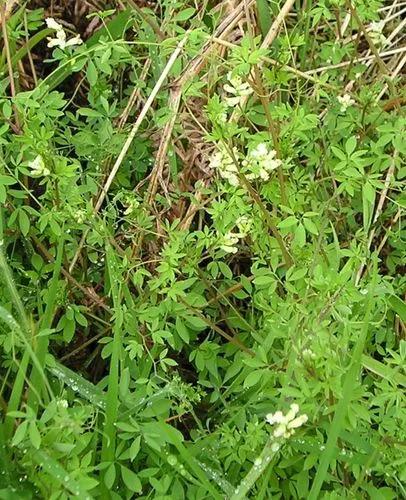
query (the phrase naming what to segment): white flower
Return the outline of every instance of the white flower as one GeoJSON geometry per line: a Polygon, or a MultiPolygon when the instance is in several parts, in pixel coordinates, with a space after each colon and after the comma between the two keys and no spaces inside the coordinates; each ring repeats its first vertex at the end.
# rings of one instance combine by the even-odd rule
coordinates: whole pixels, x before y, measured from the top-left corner
{"type": "Polygon", "coordinates": [[[343,96],[338,96],[337,99],[338,101],[341,105],[340,111],[343,112],[344,112],[348,109],[347,108],[355,104],[355,100],[351,98],[352,97],[348,94],[344,94],[343,96]]]}
{"type": "Polygon", "coordinates": [[[237,219],[236,224],[240,233],[244,235],[244,237],[248,234],[251,228],[252,222],[247,216],[242,216],[237,219]]]}
{"type": "Polygon", "coordinates": [[[54,18],[46,18],[45,21],[47,25],[48,28],[51,29],[58,31],[63,29],[62,25],[57,22],[54,18]]]}
{"type": "Polygon", "coordinates": [[[87,218],[87,214],[85,210],[79,209],[75,210],[72,215],[74,219],[78,224],[81,224],[85,222],[87,218]]]}
{"type": "Polygon", "coordinates": [[[238,168],[234,160],[238,160],[239,154],[237,148],[233,147],[233,159],[225,148],[219,146],[219,151],[214,154],[210,160],[209,167],[218,170],[221,177],[227,180],[233,186],[239,186],[238,168]]]}
{"type": "Polygon", "coordinates": [[[316,355],[314,353],[311,349],[304,349],[302,352],[302,354],[303,358],[314,359],[315,359],[316,355]]]}
{"type": "Polygon", "coordinates": [[[278,411],[273,414],[268,414],[266,417],[267,422],[272,425],[276,423],[283,423],[285,420],[285,418],[282,412],[280,411],[278,411]]]}
{"type": "Polygon", "coordinates": [[[229,83],[224,85],[224,91],[232,96],[226,97],[226,101],[229,106],[238,106],[240,103],[243,97],[250,95],[253,91],[248,82],[243,82],[239,76],[235,76],[233,77],[231,73],[228,73],[227,78],[229,83]]]}
{"type": "Polygon", "coordinates": [[[28,164],[28,166],[31,170],[31,175],[39,177],[40,176],[46,176],[50,175],[50,170],[46,167],[43,159],[41,155],[37,155],[34,160],[31,160],[28,164]]]}
{"type": "Polygon", "coordinates": [[[79,45],[83,43],[79,34],[69,40],[66,40],[67,36],[65,31],[62,26],[56,21],[52,18],[46,18],[46,23],[48,28],[56,31],[56,37],[54,38],[47,37],[48,43],[48,47],[60,47],[63,51],[67,47],[72,46],[79,45]]]}
{"type": "Polygon", "coordinates": [[[125,214],[126,216],[132,214],[139,206],[139,202],[135,199],[127,198],[127,200],[125,200],[125,205],[126,203],[127,207],[124,212],[124,216],[125,214]]]}
{"type": "Polygon", "coordinates": [[[374,43],[376,45],[382,45],[386,42],[386,38],[383,34],[383,30],[385,25],[385,21],[383,20],[379,20],[381,21],[370,23],[369,28],[369,35],[371,39],[374,43]]]}
{"type": "Polygon", "coordinates": [[[264,181],[268,180],[272,171],[276,169],[282,164],[281,160],[275,158],[276,154],[276,150],[269,149],[265,143],[260,143],[252,150],[248,154],[243,163],[244,169],[243,173],[245,173],[247,179],[250,180],[260,179],[264,181]]]}
{"type": "Polygon", "coordinates": [[[294,419],[299,411],[299,406],[295,403],[293,403],[290,407],[290,409],[286,415],[285,419],[289,422],[294,419]]]}
{"type": "Polygon", "coordinates": [[[290,407],[290,409],[285,416],[281,411],[278,411],[273,414],[268,414],[266,417],[267,422],[271,425],[275,425],[273,433],[274,438],[284,438],[286,439],[292,436],[296,432],[294,431],[308,421],[308,417],[304,414],[299,416],[295,416],[299,413],[299,406],[294,402],[290,407]]]}
{"type": "Polygon", "coordinates": [[[230,231],[227,234],[222,237],[221,242],[220,248],[227,253],[236,253],[238,250],[236,246],[238,244],[239,240],[245,237],[247,235],[239,233],[234,233],[230,231]]]}
{"type": "Polygon", "coordinates": [[[298,428],[308,421],[308,416],[305,414],[303,414],[289,422],[287,426],[288,429],[294,429],[298,428]]]}

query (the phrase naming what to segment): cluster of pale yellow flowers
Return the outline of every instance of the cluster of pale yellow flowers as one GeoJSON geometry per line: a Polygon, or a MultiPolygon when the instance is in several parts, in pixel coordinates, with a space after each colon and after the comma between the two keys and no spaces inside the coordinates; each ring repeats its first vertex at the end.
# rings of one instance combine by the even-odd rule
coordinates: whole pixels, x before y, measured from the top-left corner
{"type": "Polygon", "coordinates": [[[299,412],[299,407],[296,403],[292,403],[289,410],[285,415],[280,411],[276,411],[275,413],[266,415],[266,419],[269,424],[274,426],[273,435],[274,438],[284,438],[286,439],[290,437],[294,434],[296,429],[302,426],[308,420],[308,416],[304,414],[297,416],[299,412]]]}
{"type": "Polygon", "coordinates": [[[245,158],[240,154],[236,147],[233,148],[232,155],[222,146],[218,146],[218,151],[212,157],[209,164],[210,168],[217,170],[222,178],[226,180],[233,186],[239,186],[240,183],[238,175],[240,170],[240,162],[241,164],[241,173],[249,180],[257,180],[268,181],[270,177],[271,172],[275,170],[282,164],[281,160],[276,158],[276,151],[270,148],[264,143],[260,143],[247,154],[245,158]]]}
{"type": "Polygon", "coordinates": [[[72,46],[79,45],[83,43],[82,39],[79,34],[68,40],[67,39],[67,35],[62,25],[57,22],[54,18],[46,18],[46,24],[49,29],[55,30],[55,38],[48,37],[48,47],[52,48],[53,47],[60,47],[63,51],[67,47],[72,46]]]}
{"type": "Polygon", "coordinates": [[[236,224],[239,232],[230,231],[221,237],[221,241],[220,248],[227,253],[235,253],[239,250],[236,245],[238,244],[239,240],[246,238],[251,227],[251,220],[246,216],[242,216],[237,219],[236,224]]]}

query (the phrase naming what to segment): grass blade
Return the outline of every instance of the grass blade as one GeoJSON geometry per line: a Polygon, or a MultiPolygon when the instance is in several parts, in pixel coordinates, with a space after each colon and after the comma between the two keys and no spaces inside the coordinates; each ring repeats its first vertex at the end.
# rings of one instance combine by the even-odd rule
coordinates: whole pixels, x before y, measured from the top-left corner
{"type": "Polygon", "coordinates": [[[32,453],[33,460],[58,483],[63,485],[70,493],[84,500],[88,500],[92,498],[81,486],[78,482],[71,478],[70,474],[55,460],[47,453],[41,450],[32,453]]]}
{"type": "MultiPolygon", "coordinates": [[[[56,258],[52,277],[50,282],[48,298],[45,311],[40,324],[40,330],[51,328],[55,310],[55,306],[59,279],[61,270],[64,247],[64,239],[61,238],[58,245],[56,258]]],[[[44,377],[43,368],[46,363],[46,355],[48,351],[49,337],[47,336],[39,336],[37,338],[36,355],[42,372],[41,374],[34,365],[31,376],[31,381],[34,387],[40,391],[41,383],[44,377]]],[[[37,410],[39,402],[35,392],[31,391],[28,398],[28,404],[33,410],[37,410]]]]}
{"type": "Polygon", "coordinates": [[[101,457],[103,461],[109,462],[114,460],[115,454],[116,431],[115,424],[117,420],[119,401],[119,374],[120,352],[122,343],[121,338],[122,323],[123,319],[121,304],[121,285],[122,279],[118,267],[118,262],[114,252],[109,244],[106,251],[106,259],[109,279],[110,293],[112,297],[115,313],[113,329],[113,347],[110,362],[110,367],[108,387],[106,399],[106,409],[103,441],[101,457]]]}
{"type": "Polygon", "coordinates": [[[354,381],[358,377],[361,366],[362,353],[366,342],[371,314],[374,302],[373,296],[377,279],[377,258],[375,254],[373,257],[373,269],[372,282],[366,305],[363,326],[353,350],[351,361],[345,377],[342,392],[343,396],[337,405],[333,419],[329,428],[328,437],[325,449],[320,459],[318,468],[309,495],[309,500],[317,500],[319,496],[323,483],[327,476],[329,465],[333,457],[338,437],[343,428],[348,406],[351,400],[354,387],[354,381]]]}
{"type": "Polygon", "coordinates": [[[270,7],[267,0],[256,0],[256,4],[258,15],[258,20],[260,27],[262,35],[265,37],[269,30],[271,26],[272,22],[270,7]]]}
{"type": "Polygon", "coordinates": [[[106,406],[105,397],[105,393],[99,388],[84,378],[63,365],[60,363],[56,362],[51,366],[47,366],[48,371],[60,381],[84,398],[97,407],[104,410],[106,406]]]}

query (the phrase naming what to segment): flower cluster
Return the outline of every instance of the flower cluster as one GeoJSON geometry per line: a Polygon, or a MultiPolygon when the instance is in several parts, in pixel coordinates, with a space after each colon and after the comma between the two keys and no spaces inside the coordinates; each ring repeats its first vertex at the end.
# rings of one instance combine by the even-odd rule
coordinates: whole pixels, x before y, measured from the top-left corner
{"type": "Polygon", "coordinates": [[[260,179],[264,181],[269,180],[270,174],[273,170],[277,169],[282,163],[281,160],[275,158],[276,154],[276,150],[269,149],[265,143],[260,143],[252,150],[248,154],[246,159],[242,163],[247,180],[253,180],[260,179]]]}
{"type": "Polygon", "coordinates": [[[245,97],[251,95],[253,91],[248,82],[243,82],[239,76],[233,76],[230,72],[227,76],[228,83],[224,85],[224,91],[230,95],[225,100],[229,106],[238,106],[245,97]]]}
{"type": "Polygon", "coordinates": [[[79,34],[69,40],[66,40],[67,36],[66,33],[61,24],[60,24],[53,18],[46,18],[46,24],[49,29],[55,30],[56,34],[55,38],[47,37],[48,43],[48,47],[52,48],[53,47],[60,47],[63,51],[67,47],[72,46],[79,45],[83,43],[83,42],[79,34]]]}
{"type": "Polygon", "coordinates": [[[338,101],[341,105],[340,111],[343,112],[345,112],[346,111],[348,107],[350,107],[355,104],[355,100],[351,98],[352,97],[348,94],[344,94],[343,96],[338,96],[337,99],[338,101]]]}
{"type": "Polygon", "coordinates": [[[224,252],[229,253],[236,253],[238,249],[236,245],[238,244],[239,240],[244,239],[247,235],[251,227],[252,221],[246,216],[242,216],[237,219],[236,224],[239,232],[230,231],[220,237],[220,247],[224,252]]]}
{"type": "Polygon", "coordinates": [[[307,422],[308,418],[306,414],[304,414],[297,416],[299,410],[299,406],[295,403],[290,406],[290,409],[285,416],[281,411],[278,411],[273,414],[268,414],[266,417],[267,422],[271,425],[275,425],[273,433],[274,438],[289,438],[295,433],[295,429],[300,427],[307,422]]]}
{"type": "Polygon", "coordinates": [[[28,163],[28,167],[30,168],[31,172],[32,177],[48,176],[50,175],[50,171],[45,165],[45,163],[41,155],[37,155],[34,160],[33,160],[28,163]]]}
{"type": "Polygon", "coordinates": [[[74,211],[72,215],[74,220],[79,224],[82,224],[87,220],[88,216],[86,211],[82,209],[78,209],[74,211]]]}
{"type": "Polygon", "coordinates": [[[67,400],[63,399],[58,399],[56,403],[58,408],[62,408],[65,409],[69,407],[67,400]]]}
{"type": "Polygon", "coordinates": [[[232,158],[228,151],[224,148],[220,148],[212,157],[209,164],[210,168],[217,169],[221,177],[227,180],[233,186],[239,186],[238,172],[238,168],[235,161],[238,159],[239,155],[237,148],[233,147],[233,154],[234,158],[232,158]]]}
{"type": "Polygon", "coordinates": [[[239,233],[244,235],[245,238],[247,234],[248,234],[251,228],[252,224],[252,219],[250,219],[246,216],[241,216],[237,219],[236,224],[239,230],[239,233]]]}
{"type": "Polygon", "coordinates": [[[235,233],[231,231],[228,232],[228,233],[223,236],[222,235],[220,247],[224,252],[229,253],[236,253],[238,249],[236,246],[238,244],[239,240],[245,238],[247,234],[243,233],[235,233]]]}
{"type": "Polygon", "coordinates": [[[374,22],[370,23],[369,28],[369,36],[373,42],[374,44],[379,46],[384,44],[386,40],[386,38],[383,34],[383,30],[385,25],[385,20],[380,20],[382,21],[374,22]]]}
{"type": "MultiPolygon", "coordinates": [[[[242,168],[242,172],[248,181],[257,180],[268,181],[270,177],[271,172],[278,168],[282,164],[281,160],[276,158],[276,151],[270,149],[265,143],[261,143],[249,152],[245,159],[241,162],[242,168]]],[[[236,147],[234,147],[232,155],[224,148],[219,145],[219,149],[212,157],[209,164],[210,168],[217,169],[221,177],[229,182],[233,186],[240,186],[238,174],[239,170],[237,163],[241,161],[241,156],[236,147]]]]}
{"type": "Polygon", "coordinates": [[[125,201],[126,208],[124,212],[124,215],[127,216],[133,214],[139,206],[139,203],[135,198],[127,197],[125,201]]]}
{"type": "Polygon", "coordinates": [[[310,349],[307,348],[302,351],[302,357],[309,360],[311,359],[315,359],[316,357],[315,353],[310,349]]]}

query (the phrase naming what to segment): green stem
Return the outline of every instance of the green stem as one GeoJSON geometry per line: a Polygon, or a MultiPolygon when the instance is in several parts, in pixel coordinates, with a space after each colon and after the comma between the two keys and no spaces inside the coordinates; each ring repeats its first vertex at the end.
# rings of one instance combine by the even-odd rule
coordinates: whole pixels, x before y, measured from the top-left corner
{"type": "MultiPolygon", "coordinates": [[[[106,254],[110,292],[116,314],[114,318],[113,331],[113,341],[112,352],[110,362],[109,380],[106,399],[106,408],[104,426],[104,432],[101,455],[102,462],[113,462],[115,458],[116,436],[116,429],[115,425],[117,421],[119,404],[119,370],[122,341],[121,337],[123,318],[121,302],[122,302],[122,276],[119,270],[119,266],[113,250],[111,246],[107,244],[106,254]]],[[[109,493],[104,482],[106,471],[104,471],[102,482],[102,498],[110,498],[109,493]]]]}
{"type": "MultiPolygon", "coordinates": [[[[256,203],[260,209],[270,230],[277,241],[283,256],[285,264],[288,269],[293,266],[294,262],[284,242],[282,237],[279,232],[277,227],[269,213],[266,207],[258,194],[243,174],[239,171],[239,177],[242,182],[247,189],[251,197],[256,203]]],[[[232,149],[223,140],[223,145],[237,167],[239,170],[239,165],[237,160],[232,149]]]]}
{"type": "Polygon", "coordinates": [[[21,300],[5,256],[3,251],[4,243],[2,238],[2,234],[0,234],[0,269],[3,280],[8,290],[13,303],[19,317],[20,323],[22,326],[24,331],[28,336],[28,333],[31,329],[23,304],[21,300]]]}
{"type": "MultiPolygon", "coordinates": [[[[259,95],[268,123],[268,127],[271,134],[272,139],[274,148],[276,152],[276,157],[282,161],[279,139],[277,131],[277,126],[274,121],[271,115],[270,110],[270,106],[271,102],[265,90],[259,70],[257,65],[254,70],[255,78],[255,83],[258,89],[259,95]]],[[[281,199],[283,206],[289,206],[289,202],[286,193],[285,180],[282,166],[278,166],[277,172],[279,181],[281,199]]]]}
{"type": "MultiPolygon", "coordinates": [[[[30,379],[35,390],[29,392],[28,400],[28,404],[35,412],[38,408],[39,402],[38,394],[42,393],[42,384],[45,378],[43,367],[46,365],[46,356],[48,352],[49,336],[38,336],[36,339],[35,353],[38,361],[38,365],[34,365],[32,371],[30,379]]],[[[51,328],[56,308],[55,306],[57,295],[60,274],[61,270],[64,245],[64,239],[62,236],[58,245],[57,253],[53,271],[53,275],[50,284],[46,308],[40,324],[39,331],[51,328]]],[[[42,394],[46,397],[46,390],[42,394]]]]}
{"type": "Polygon", "coordinates": [[[254,485],[258,479],[265,471],[268,465],[275,456],[278,450],[273,450],[272,445],[276,443],[275,438],[271,435],[261,453],[259,457],[255,461],[249,472],[241,482],[234,492],[234,493],[230,498],[230,500],[241,500],[245,499],[249,491],[254,485]]]}

